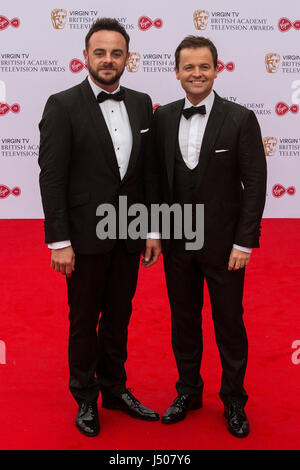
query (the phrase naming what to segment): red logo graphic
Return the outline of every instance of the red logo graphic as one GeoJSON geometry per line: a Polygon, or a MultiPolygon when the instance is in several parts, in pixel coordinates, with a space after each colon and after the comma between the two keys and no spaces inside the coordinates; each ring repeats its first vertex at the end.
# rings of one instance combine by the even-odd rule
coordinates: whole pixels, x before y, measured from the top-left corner
{"type": "Polygon", "coordinates": [[[280,19],[278,23],[278,27],[281,32],[286,32],[290,30],[293,26],[296,30],[299,30],[300,28],[300,20],[296,20],[295,22],[292,22],[287,18],[284,17],[280,19]]]}
{"type": "Polygon", "coordinates": [[[11,111],[14,113],[19,113],[20,111],[20,105],[18,104],[14,104],[11,106],[10,106],[6,103],[0,103],[0,116],[5,115],[10,111],[11,111]]]}
{"type": "Polygon", "coordinates": [[[218,60],[217,65],[217,70],[218,72],[222,72],[225,69],[230,72],[232,72],[235,68],[235,64],[233,62],[229,62],[226,64],[225,65],[222,61],[218,60]]]}
{"type": "Polygon", "coordinates": [[[2,199],[6,198],[11,194],[15,196],[20,196],[21,192],[21,189],[17,187],[16,187],[11,190],[5,185],[0,185],[0,199],[2,199]]]}
{"type": "Polygon", "coordinates": [[[139,18],[138,22],[138,26],[140,30],[145,31],[149,29],[153,26],[154,26],[159,29],[160,28],[163,26],[163,22],[162,19],[157,19],[152,22],[152,21],[149,17],[145,16],[143,16],[139,18]]]}
{"type": "Polygon", "coordinates": [[[157,103],[158,104],[154,104],[153,107],[153,111],[154,113],[156,109],[161,106],[161,105],[157,103]]]}
{"type": "Polygon", "coordinates": [[[292,112],[294,114],[298,113],[299,109],[299,107],[297,104],[293,104],[293,105],[289,107],[286,103],[282,102],[280,102],[276,104],[275,109],[277,115],[281,116],[285,115],[288,111],[292,112]]]}
{"type": "Polygon", "coordinates": [[[69,66],[71,72],[73,73],[77,73],[81,72],[84,68],[87,69],[87,65],[85,64],[80,60],[76,58],[75,58],[71,60],[69,66]]]}
{"type": "Polygon", "coordinates": [[[272,189],[272,195],[277,198],[281,197],[286,193],[290,195],[294,195],[296,191],[295,187],[293,186],[291,186],[286,189],[280,184],[275,184],[272,189]]]}
{"type": "Polygon", "coordinates": [[[15,28],[19,27],[20,24],[20,20],[17,18],[13,18],[11,21],[6,18],[7,17],[1,16],[0,17],[0,30],[4,30],[5,29],[10,25],[15,28]]]}

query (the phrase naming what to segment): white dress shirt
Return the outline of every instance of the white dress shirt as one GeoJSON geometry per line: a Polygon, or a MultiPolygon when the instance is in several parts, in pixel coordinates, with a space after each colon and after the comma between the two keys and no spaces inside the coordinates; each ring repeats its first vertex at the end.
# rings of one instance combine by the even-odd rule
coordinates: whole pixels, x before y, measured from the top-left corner
{"type": "MultiPolygon", "coordinates": [[[[126,173],[132,148],[132,132],[126,107],[123,101],[107,100],[99,104],[111,137],[113,144],[118,164],[121,181],[126,173]]],[[[91,87],[96,98],[101,91],[107,93],[107,92],[94,83],[88,75],[88,80],[91,87]]],[[[120,86],[112,93],[113,94],[117,93],[120,89],[120,86]]]]}
{"type": "MultiPolygon", "coordinates": [[[[196,114],[189,119],[187,119],[182,115],[180,120],[179,131],[179,144],[182,156],[188,168],[193,169],[198,165],[203,137],[209,116],[214,102],[215,96],[213,90],[205,99],[194,107],[205,105],[206,109],[206,115],[196,114]]],[[[234,244],[233,247],[242,251],[249,253],[251,253],[252,249],[234,244]]],[[[185,100],[184,109],[194,106],[186,96],[185,100]]]]}
{"type": "MultiPolygon", "coordinates": [[[[206,109],[206,115],[198,114],[193,115],[190,119],[186,119],[182,114],[179,127],[179,144],[182,156],[188,168],[193,169],[197,166],[199,159],[200,152],[205,129],[214,101],[214,94],[213,90],[204,100],[195,107],[205,105],[206,109]]],[[[186,97],[185,102],[184,109],[194,106],[186,97]]]]}

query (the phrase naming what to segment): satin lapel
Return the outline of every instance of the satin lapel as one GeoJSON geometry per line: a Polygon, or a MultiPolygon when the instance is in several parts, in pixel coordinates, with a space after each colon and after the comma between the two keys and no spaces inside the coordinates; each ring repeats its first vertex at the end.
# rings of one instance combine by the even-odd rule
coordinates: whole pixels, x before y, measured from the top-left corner
{"type": "Polygon", "coordinates": [[[206,126],[203,138],[202,143],[199,160],[199,167],[198,172],[199,176],[197,180],[197,190],[200,185],[206,169],[210,156],[212,148],[214,145],[220,131],[223,123],[226,116],[227,112],[225,108],[223,100],[215,93],[215,98],[213,106],[206,126]]]}
{"type": "Polygon", "coordinates": [[[166,132],[164,136],[164,152],[166,160],[166,164],[169,186],[172,194],[174,172],[175,158],[176,148],[176,144],[178,140],[178,136],[179,126],[181,115],[185,100],[183,99],[174,103],[171,108],[171,112],[168,117],[168,121],[166,125],[166,132]]]}
{"type": "Polygon", "coordinates": [[[114,149],[113,143],[103,115],[99,105],[96,100],[92,90],[89,84],[87,79],[81,83],[81,88],[84,96],[84,100],[85,104],[94,126],[95,130],[95,136],[98,141],[99,147],[99,154],[103,154],[108,164],[116,174],[120,176],[117,160],[114,149]]]}
{"type": "Polygon", "coordinates": [[[127,92],[127,90],[121,87],[125,92],[125,97],[124,102],[128,115],[132,133],[132,148],[127,170],[123,179],[123,183],[134,170],[138,155],[141,141],[140,129],[138,117],[138,111],[135,99],[131,94],[127,92]]]}

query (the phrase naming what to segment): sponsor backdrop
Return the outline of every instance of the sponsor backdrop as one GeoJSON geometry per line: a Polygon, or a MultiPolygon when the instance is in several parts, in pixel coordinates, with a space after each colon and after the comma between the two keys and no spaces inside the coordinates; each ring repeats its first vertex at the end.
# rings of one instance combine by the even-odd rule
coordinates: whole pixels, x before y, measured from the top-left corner
{"type": "Polygon", "coordinates": [[[219,51],[219,73],[214,89],[221,95],[254,111],[260,123],[268,162],[268,193],[264,217],[298,218],[300,214],[300,13],[298,1],[293,0],[266,2],[255,0],[251,2],[211,0],[160,1],[132,0],[128,2],[105,0],[46,0],[42,2],[9,0],[0,4],[0,218],[43,218],[38,181],[39,170],[37,161],[39,146],[38,124],[48,95],[80,83],[88,75],[83,59],[84,38],[93,20],[101,16],[116,17],[125,27],[131,38],[129,63],[122,80],[123,85],[151,94],[154,107],[181,98],[183,93],[174,73],[174,51],[179,42],[188,34],[196,34],[208,37],[214,41],[219,51]]]}

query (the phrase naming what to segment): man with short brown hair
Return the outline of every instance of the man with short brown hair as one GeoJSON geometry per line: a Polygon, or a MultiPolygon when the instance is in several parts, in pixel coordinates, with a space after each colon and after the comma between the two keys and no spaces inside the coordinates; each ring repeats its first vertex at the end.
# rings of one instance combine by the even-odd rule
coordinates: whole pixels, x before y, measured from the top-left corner
{"type": "Polygon", "coordinates": [[[156,412],[143,406],[126,386],[126,374],[124,365],[127,358],[127,344],[128,326],[132,310],[132,300],[136,288],[141,250],[145,248],[144,263],[148,267],[156,262],[160,252],[160,241],[149,237],[146,242],[142,239],[97,238],[96,227],[100,219],[96,213],[99,205],[107,203],[118,209],[118,197],[127,196],[128,204],[141,203],[151,204],[157,200],[157,177],[151,165],[150,136],[153,115],[151,99],[148,95],[119,86],[119,82],[127,62],[129,37],[123,26],[114,19],[102,18],[95,22],[87,35],[84,56],[89,75],[81,84],[51,96],[47,102],[40,125],[41,136],[39,162],[41,168],[40,183],[45,219],[45,239],[52,251],[51,267],[67,277],[70,327],[69,340],[70,391],[79,405],[76,421],[78,430],[87,436],[96,436],[99,431],[97,401],[100,388],[103,408],[122,410],[135,418],[152,421],[158,420],[160,416],[156,412]]]}
{"type": "Polygon", "coordinates": [[[171,310],[172,332],[172,345],[180,378],[176,385],[178,395],[161,419],[163,423],[170,424],[183,420],[189,410],[201,408],[204,383],[200,373],[203,348],[202,335],[202,324],[203,288],[205,279],[209,290],[216,339],[223,369],[220,396],[224,404],[229,432],[238,437],[248,436],[250,428],[244,409],[248,397],[243,385],[247,362],[248,349],[247,338],[243,320],[243,292],[245,268],[250,261],[251,249],[259,246],[260,224],[265,202],[266,186],[266,163],[259,125],[253,112],[239,105],[221,98],[212,90],[217,75],[217,51],[210,39],[189,35],[181,43],[175,52],[176,76],[186,94],[186,98],[157,108],[155,115],[156,146],[161,168],[161,184],[163,191],[163,202],[169,204],[181,204],[204,205],[204,245],[200,250],[190,251],[185,248],[185,239],[162,240],[167,287],[171,310]]]}

